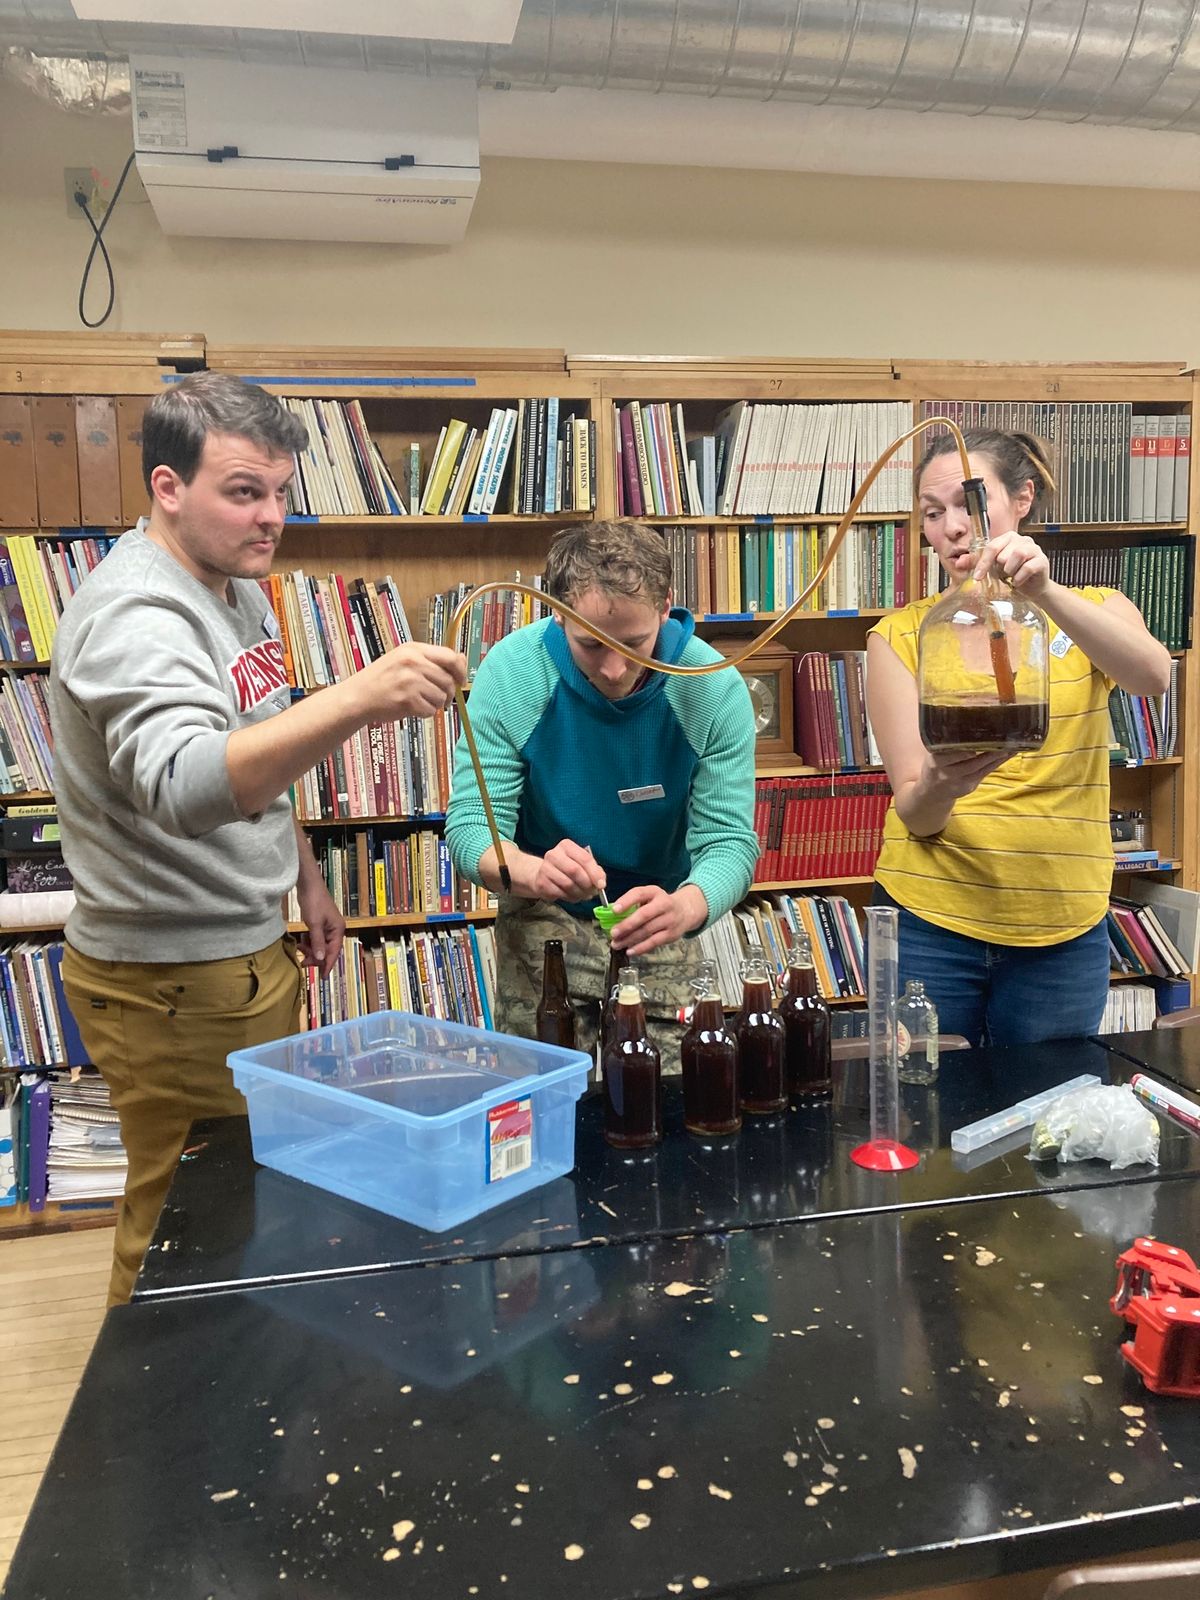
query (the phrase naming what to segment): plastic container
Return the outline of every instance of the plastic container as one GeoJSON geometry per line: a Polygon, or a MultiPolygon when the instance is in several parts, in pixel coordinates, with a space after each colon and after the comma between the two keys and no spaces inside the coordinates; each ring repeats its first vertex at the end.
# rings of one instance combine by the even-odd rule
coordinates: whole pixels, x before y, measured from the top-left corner
{"type": "Polygon", "coordinates": [[[568,1172],[574,1164],[575,1104],[585,1089],[591,1061],[581,1052],[406,1013],[382,1012],[230,1054],[234,1082],[247,1099],[254,1156],[262,1164],[430,1230],[441,1232],[568,1172]]]}
{"type": "Polygon", "coordinates": [[[1056,1099],[1075,1090],[1099,1084],[1100,1080],[1095,1074],[1083,1074],[1073,1079],[1029,1097],[1007,1109],[993,1114],[977,1122],[953,1131],[951,1135],[951,1148],[955,1153],[968,1154],[1012,1132],[1033,1125],[1042,1110],[1056,1099]]]}

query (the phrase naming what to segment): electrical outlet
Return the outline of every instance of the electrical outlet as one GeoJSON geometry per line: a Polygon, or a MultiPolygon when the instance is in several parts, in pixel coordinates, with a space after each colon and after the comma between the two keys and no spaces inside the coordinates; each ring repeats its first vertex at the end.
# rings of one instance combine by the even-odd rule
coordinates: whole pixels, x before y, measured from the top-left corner
{"type": "Polygon", "coordinates": [[[84,214],[75,197],[79,194],[83,196],[94,219],[98,222],[103,210],[98,173],[91,167],[64,168],[65,195],[68,216],[86,222],[84,214]]]}

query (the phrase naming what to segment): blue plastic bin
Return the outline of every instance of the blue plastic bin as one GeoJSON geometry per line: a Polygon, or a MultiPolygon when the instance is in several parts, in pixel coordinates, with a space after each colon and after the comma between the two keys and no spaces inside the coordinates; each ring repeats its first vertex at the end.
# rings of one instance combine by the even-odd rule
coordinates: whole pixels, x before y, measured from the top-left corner
{"type": "Polygon", "coordinates": [[[236,1084],[247,1099],[254,1156],[260,1163],[433,1231],[446,1230],[570,1171],[574,1164],[575,1104],[585,1089],[591,1060],[580,1052],[402,1012],[381,1012],[230,1054],[228,1061],[236,1084]]]}

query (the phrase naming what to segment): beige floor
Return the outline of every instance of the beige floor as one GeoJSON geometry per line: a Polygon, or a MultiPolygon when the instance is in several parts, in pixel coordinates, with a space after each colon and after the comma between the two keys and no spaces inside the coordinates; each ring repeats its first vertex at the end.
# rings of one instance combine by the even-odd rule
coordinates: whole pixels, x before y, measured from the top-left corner
{"type": "Polygon", "coordinates": [[[112,1248],[112,1229],[102,1229],[0,1240],[0,1582],[2,1588],[15,1545],[103,1317],[112,1248]]]}

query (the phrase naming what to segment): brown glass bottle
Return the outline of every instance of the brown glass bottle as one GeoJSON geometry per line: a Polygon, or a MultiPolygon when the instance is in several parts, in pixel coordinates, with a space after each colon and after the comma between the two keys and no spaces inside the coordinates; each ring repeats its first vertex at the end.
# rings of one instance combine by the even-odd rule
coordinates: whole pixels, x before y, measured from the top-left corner
{"type": "Polygon", "coordinates": [[[542,995],[536,1011],[536,1036],[541,1041],[571,1049],[575,1049],[576,1039],[574,1014],[568,994],[563,941],[552,939],[545,941],[542,995]]]}
{"type": "Polygon", "coordinates": [[[743,1001],[736,1028],[739,1051],[740,1102],[742,1111],[758,1115],[769,1115],[787,1109],[786,1036],[783,1020],[773,1008],[772,983],[765,959],[752,958],[743,964],[743,1001]]]}
{"type": "Polygon", "coordinates": [[[808,936],[797,934],[790,950],[783,995],[777,1008],[785,1026],[787,1084],[790,1097],[802,1100],[826,1100],[832,1096],[831,1031],[829,1007],[819,992],[808,936]]]}
{"type": "Polygon", "coordinates": [[[621,965],[626,958],[623,951],[611,949],[601,998],[599,1036],[600,1059],[602,1063],[603,1053],[610,1037],[621,965]]]}
{"type": "Polygon", "coordinates": [[[721,997],[716,988],[715,963],[702,962],[693,986],[696,996],[691,1022],[680,1042],[685,1122],[688,1132],[704,1135],[734,1134],[741,1126],[738,1073],[738,1045],[735,1037],[726,1027],[721,997]]]}
{"type": "Polygon", "coordinates": [[[659,1050],[647,1038],[644,1005],[635,968],[621,968],[609,1039],[602,1056],[605,1105],[605,1138],[609,1144],[622,1150],[649,1147],[662,1139],[662,1086],[659,1050]]]}

